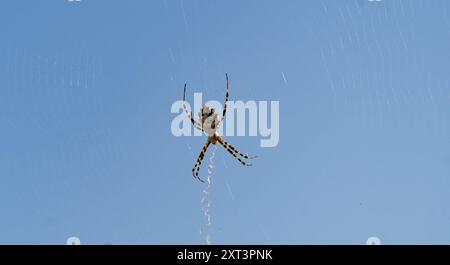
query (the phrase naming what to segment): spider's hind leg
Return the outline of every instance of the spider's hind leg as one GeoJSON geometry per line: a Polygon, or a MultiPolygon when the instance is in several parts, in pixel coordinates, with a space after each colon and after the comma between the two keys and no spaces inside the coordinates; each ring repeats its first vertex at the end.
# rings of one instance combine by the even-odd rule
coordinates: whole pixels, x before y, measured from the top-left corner
{"type": "Polygon", "coordinates": [[[246,159],[254,159],[258,157],[256,156],[249,156],[248,154],[239,152],[239,151],[226,141],[223,137],[219,137],[218,141],[223,143],[223,144],[228,147],[225,148],[230,148],[235,154],[240,156],[246,159]]]}
{"type": "Polygon", "coordinates": [[[194,166],[192,170],[193,177],[198,179],[199,181],[204,182],[198,175],[200,168],[201,165],[205,154],[208,148],[211,143],[210,139],[208,139],[201,151],[195,165],[194,166]]]}
{"type": "Polygon", "coordinates": [[[246,154],[241,153],[235,148],[228,143],[226,141],[223,137],[219,137],[218,140],[219,143],[231,154],[242,164],[246,166],[250,166],[253,165],[249,163],[242,160],[241,157],[247,159],[253,159],[257,157],[258,156],[253,156],[251,157],[246,154]]]}

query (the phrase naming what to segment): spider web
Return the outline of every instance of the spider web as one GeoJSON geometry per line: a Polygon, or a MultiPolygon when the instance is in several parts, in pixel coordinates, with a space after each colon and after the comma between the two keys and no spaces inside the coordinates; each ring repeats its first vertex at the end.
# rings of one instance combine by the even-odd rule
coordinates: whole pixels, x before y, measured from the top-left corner
{"type": "MultiPolygon", "coordinates": [[[[436,17],[444,17],[448,10],[443,1],[434,1],[427,11],[421,11],[416,8],[424,5],[424,1],[392,1],[368,0],[366,1],[349,1],[344,3],[322,2],[322,9],[312,9],[310,13],[321,14],[325,17],[332,17],[327,20],[322,20],[312,15],[312,21],[307,29],[316,41],[324,44],[320,52],[323,68],[329,83],[330,94],[333,95],[333,104],[335,109],[345,109],[350,112],[355,113],[360,123],[383,130],[398,127],[400,123],[419,127],[425,131],[442,129],[443,119],[435,112],[431,111],[432,118],[421,119],[420,107],[433,109],[442,106],[443,100],[449,98],[448,92],[443,89],[447,84],[446,76],[439,71],[432,71],[432,61],[424,55],[426,51],[421,43],[416,29],[410,26],[414,20],[424,19],[425,13],[434,10],[436,17]],[[422,84],[410,83],[410,76],[421,76],[422,84]],[[410,107],[412,115],[401,117],[399,111],[410,107]],[[336,25],[340,25],[340,31],[334,30],[336,25]],[[323,31],[319,35],[314,30],[323,31]]],[[[446,32],[441,25],[435,25],[438,32],[446,32]]]]}

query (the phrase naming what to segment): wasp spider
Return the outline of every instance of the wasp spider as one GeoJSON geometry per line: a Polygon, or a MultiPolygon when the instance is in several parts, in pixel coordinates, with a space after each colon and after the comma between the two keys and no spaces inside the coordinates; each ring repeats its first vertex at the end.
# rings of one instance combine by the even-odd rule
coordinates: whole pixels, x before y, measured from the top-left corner
{"type": "Polygon", "coordinates": [[[207,141],[203,147],[192,170],[193,176],[202,182],[204,182],[198,175],[205,154],[208,148],[211,144],[215,145],[220,144],[243,165],[248,166],[252,166],[247,162],[243,159],[252,159],[257,157],[255,156],[251,157],[246,154],[240,152],[234,147],[227,142],[223,137],[218,134],[218,130],[222,124],[225,118],[227,108],[227,104],[229,93],[229,81],[227,73],[226,76],[226,93],[224,106],[222,116],[220,119],[214,109],[207,106],[203,106],[199,113],[199,121],[194,120],[192,113],[189,112],[186,106],[186,102],[185,98],[186,94],[186,84],[184,85],[183,104],[184,110],[194,127],[200,130],[208,135],[207,141]]]}

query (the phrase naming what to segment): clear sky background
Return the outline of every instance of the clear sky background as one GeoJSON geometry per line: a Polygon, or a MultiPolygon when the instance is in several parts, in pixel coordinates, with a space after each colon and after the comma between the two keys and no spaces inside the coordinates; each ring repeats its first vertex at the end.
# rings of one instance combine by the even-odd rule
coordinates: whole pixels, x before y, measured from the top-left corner
{"type": "MultiPolygon", "coordinates": [[[[78,236],[83,244],[205,244],[198,231],[206,221],[201,211],[202,184],[192,177],[191,171],[206,137],[174,137],[169,129],[175,114],[170,112],[172,103],[181,98],[184,82],[188,83],[188,99],[192,101],[194,92],[202,92],[205,100],[224,100],[225,72],[230,73],[230,100],[280,100],[280,142],[276,148],[259,147],[260,137],[227,137],[239,150],[260,156],[251,167],[243,167],[221,147],[216,150],[211,196],[211,242],[218,244],[364,244],[369,237],[376,236],[385,244],[450,244],[450,2],[446,0],[318,1],[164,1],[86,0],[71,2],[65,0],[39,1],[10,0],[0,3],[0,243],[65,244],[67,237],[78,236]]],[[[200,174],[206,176],[205,165],[200,174]]]]}

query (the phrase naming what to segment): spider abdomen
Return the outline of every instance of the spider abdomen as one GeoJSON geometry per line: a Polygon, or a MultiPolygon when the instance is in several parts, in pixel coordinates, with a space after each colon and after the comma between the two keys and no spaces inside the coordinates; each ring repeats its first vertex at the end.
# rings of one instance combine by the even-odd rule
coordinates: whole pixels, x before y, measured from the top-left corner
{"type": "Polygon", "coordinates": [[[208,106],[204,106],[199,113],[200,122],[204,131],[210,136],[215,135],[213,134],[217,131],[220,120],[217,114],[214,109],[215,108],[211,108],[208,106]]]}

